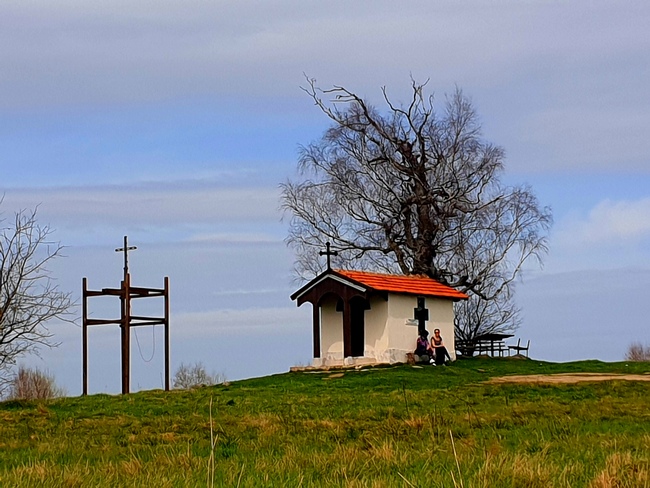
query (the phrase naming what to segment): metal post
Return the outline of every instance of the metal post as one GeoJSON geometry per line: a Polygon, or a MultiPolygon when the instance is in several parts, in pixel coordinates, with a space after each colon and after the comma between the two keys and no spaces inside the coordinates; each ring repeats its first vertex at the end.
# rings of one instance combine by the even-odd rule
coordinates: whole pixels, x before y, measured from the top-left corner
{"type": "Polygon", "coordinates": [[[164,320],[165,352],[165,390],[170,391],[170,341],[169,318],[169,277],[164,277],[164,320]]]}
{"type": "Polygon", "coordinates": [[[82,295],[83,299],[82,306],[82,371],[83,369],[82,377],[82,395],[85,396],[88,394],[88,367],[87,326],[88,328],[87,319],[87,279],[85,276],[82,281],[82,295]]]}
{"type": "Polygon", "coordinates": [[[128,394],[130,391],[130,308],[130,275],[127,273],[122,283],[121,295],[120,298],[122,303],[121,318],[121,331],[122,375],[122,394],[128,394]]]}

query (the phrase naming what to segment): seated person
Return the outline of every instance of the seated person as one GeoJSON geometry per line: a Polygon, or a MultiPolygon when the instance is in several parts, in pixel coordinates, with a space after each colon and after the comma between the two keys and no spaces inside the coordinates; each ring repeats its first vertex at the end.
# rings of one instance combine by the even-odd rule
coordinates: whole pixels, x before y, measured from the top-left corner
{"type": "Polygon", "coordinates": [[[416,349],[414,353],[416,363],[417,362],[433,362],[434,351],[430,344],[428,340],[428,336],[429,334],[427,330],[423,330],[421,334],[418,337],[416,343],[416,349]]]}
{"type": "Polygon", "coordinates": [[[443,342],[439,329],[434,329],[434,335],[431,340],[431,346],[434,351],[435,365],[445,365],[445,360],[447,357],[450,362],[451,358],[443,342]]]}

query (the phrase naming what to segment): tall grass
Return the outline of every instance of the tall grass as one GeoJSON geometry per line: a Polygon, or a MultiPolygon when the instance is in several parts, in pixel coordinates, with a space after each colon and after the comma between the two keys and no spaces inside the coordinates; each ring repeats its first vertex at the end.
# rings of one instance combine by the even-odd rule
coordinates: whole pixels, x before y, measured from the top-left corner
{"type": "Polygon", "coordinates": [[[489,378],[502,374],[579,371],[644,373],[648,364],[587,362],[562,365],[524,361],[470,359],[445,369],[400,367],[349,371],[338,377],[328,374],[292,373],[185,391],[154,391],[114,397],[104,395],[39,402],[6,402],[0,405],[0,486],[145,486],[168,487],[223,486],[354,486],[510,487],[650,487],[650,411],[647,405],[650,383],[616,381],[567,385],[485,384],[489,378]]]}

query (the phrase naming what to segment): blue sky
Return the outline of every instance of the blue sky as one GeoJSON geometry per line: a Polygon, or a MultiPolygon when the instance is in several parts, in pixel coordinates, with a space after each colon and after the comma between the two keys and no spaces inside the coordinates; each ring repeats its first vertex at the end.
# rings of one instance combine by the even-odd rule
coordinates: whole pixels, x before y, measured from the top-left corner
{"type": "MultiPolygon", "coordinates": [[[[644,292],[650,283],[650,55],[650,5],[641,1],[489,1],[319,2],[288,0],[265,2],[218,1],[89,2],[3,2],[0,11],[0,190],[6,195],[0,209],[6,215],[20,208],[39,206],[39,221],[52,225],[68,256],[52,267],[62,287],[80,296],[81,278],[87,276],[92,289],[118,285],[122,270],[121,256],[114,252],[125,234],[138,249],[129,260],[135,284],[160,287],[163,276],[170,276],[172,292],[172,363],[202,361],[208,369],[233,379],[282,371],[310,360],[309,306],[298,309],[288,298],[297,285],[292,276],[293,257],[283,242],[287,229],[278,210],[278,184],[295,175],[298,147],[318,138],[329,123],[301,90],[305,72],[323,87],[340,84],[379,104],[383,85],[395,102],[407,98],[411,78],[426,81],[438,101],[458,86],[471,97],[483,122],[485,138],[506,148],[506,182],[531,184],[543,205],[552,206],[555,222],[544,269],[527,269],[517,295],[526,319],[517,335],[532,340],[531,355],[553,361],[589,358],[620,360],[631,341],[650,342],[644,292]]],[[[50,324],[61,347],[25,361],[49,369],[72,395],[81,392],[80,328],[67,324],[50,324]]],[[[119,332],[106,327],[91,331],[90,391],[119,392],[119,332]]],[[[160,387],[162,333],[145,327],[139,331],[133,354],[133,385],[137,388],[160,387]]]]}

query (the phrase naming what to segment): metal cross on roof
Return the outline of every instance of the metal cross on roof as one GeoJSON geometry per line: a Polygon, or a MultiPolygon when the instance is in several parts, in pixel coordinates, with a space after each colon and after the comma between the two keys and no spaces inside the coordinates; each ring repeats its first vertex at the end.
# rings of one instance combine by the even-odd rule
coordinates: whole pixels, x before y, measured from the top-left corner
{"type": "Polygon", "coordinates": [[[331,269],[331,265],[330,258],[332,256],[338,256],[338,251],[331,251],[330,244],[330,242],[326,242],[326,250],[324,251],[319,251],[319,255],[321,256],[326,255],[327,257],[327,270],[331,269]]]}
{"type": "Polygon", "coordinates": [[[124,244],[122,248],[116,248],[115,251],[118,252],[123,252],[124,254],[124,274],[125,280],[128,273],[128,251],[132,250],[136,250],[138,248],[135,246],[128,246],[128,240],[127,236],[124,236],[124,244]]]}

